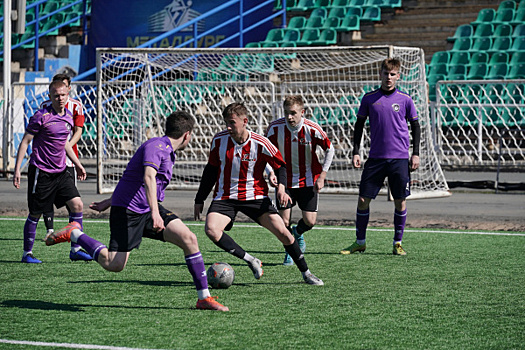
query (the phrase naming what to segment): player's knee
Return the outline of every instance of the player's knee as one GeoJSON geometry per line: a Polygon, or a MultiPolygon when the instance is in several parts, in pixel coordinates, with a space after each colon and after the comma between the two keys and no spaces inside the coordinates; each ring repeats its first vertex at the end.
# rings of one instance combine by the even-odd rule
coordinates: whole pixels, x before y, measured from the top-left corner
{"type": "Polygon", "coordinates": [[[68,203],[67,204],[69,208],[70,208],[72,212],[78,213],[83,211],[83,204],[82,200],[78,197],[77,197],[73,199],[68,203]]]}

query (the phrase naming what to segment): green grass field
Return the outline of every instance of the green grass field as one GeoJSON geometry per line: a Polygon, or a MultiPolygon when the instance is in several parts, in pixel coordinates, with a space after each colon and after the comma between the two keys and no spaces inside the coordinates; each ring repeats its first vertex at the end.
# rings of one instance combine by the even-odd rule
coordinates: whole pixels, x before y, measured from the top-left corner
{"type": "MultiPolygon", "coordinates": [[[[264,275],[259,282],[254,279],[250,269],[241,261],[221,251],[205,237],[202,224],[188,223],[197,234],[206,265],[221,260],[232,265],[237,275],[231,289],[212,291],[230,309],[228,313],[194,310],[197,297],[181,251],[173,245],[145,239],[140,249],[132,252],[126,268],[122,273],[108,273],[95,263],[70,262],[68,258],[69,244],[47,247],[40,241],[35,243],[34,255],[45,262],[39,265],[21,264],[23,220],[0,219],[0,277],[2,292],[0,296],[0,349],[44,349],[54,348],[113,349],[124,348],[147,349],[304,349],[524,349],[525,338],[525,233],[500,235],[484,232],[425,230],[410,229],[405,233],[404,246],[408,253],[406,257],[392,256],[391,250],[392,231],[384,229],[369,229],[366,253],[347,256],[340,255],[339,250],[350,244],[355,236],[352,228],[321,227],[306,234],[307,250],[305,255],[311,271],[324,280],[325,287],[305,285],[297,268],[282,266],[283,248],[274,236],[255,225],[237,224],[230,233],[242,247],[263,261],[264,275]],[[16,344],[7,341],[29,342],[16,344]]],[[[108,222],[85,220],[85,231],[106,244],[109,236],[108,222]]],[[[45,236],[42,221],[36,234],[38,239],[45,236]]],[[[65,222],[56,222],[57,227],[65,226],[65,222]]]]}

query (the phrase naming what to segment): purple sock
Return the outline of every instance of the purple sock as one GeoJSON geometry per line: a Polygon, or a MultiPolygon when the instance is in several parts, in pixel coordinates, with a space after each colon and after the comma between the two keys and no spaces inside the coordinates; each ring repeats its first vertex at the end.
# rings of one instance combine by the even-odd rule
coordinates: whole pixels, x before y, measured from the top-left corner
{"type": "MultiPolygon", "coordinates": [[[[77,221],[81,226],[83,231],[83,214],[82,212],[78,213],[70,212],[69,215],[69,222],[77,221]]],[[[71,242],[71,248],[72,248],[76,250],[80,249],[80,245],[75,243],[71,242]]]]}
{"type": "Polygon", "coordinates": [[[403,211],[399,211],[395,210],[394,217],[394,227],[395,231],[394,238],[394,242],[398,242],[402,241],[405,226],[407,210],[406,209],[403,211]]]}
{"type": "Polygon", "coordinates": [[[363,210],[357,209],[356,216],[356,236],[357,240],[365,240],[366,238],[366,231],[369,220],[369,212],[370,214],[369,208],[363,210]]]}
{"type": "Polygon", "coordinates": [[[98,241],[92,238],[85,234],[82,234],[78,239],[77,243],[88,252],[88,254],[92,256],[95,261],[98,261],[98,257],[101,250],[108,247],[105,246],[105,245],[98,241]]]}
{"type": "Polygon", "coordinates": [[[208,289],[207,277],[204,262],[202,256],[200,252],[185,256],[185,258],[188,269],[192,276],[197,291],[201,290],[208,289]]]}
{"type": "Polygon", "coordinates": [[[23,232],[24,234],[24,240],[23,244],[25,253],[26,252],[28,252],[32,251],[36,234],[36,230],[39,219],[38,218],[34,218],[29,215],[28,216],[25,223],[23,232]]]}

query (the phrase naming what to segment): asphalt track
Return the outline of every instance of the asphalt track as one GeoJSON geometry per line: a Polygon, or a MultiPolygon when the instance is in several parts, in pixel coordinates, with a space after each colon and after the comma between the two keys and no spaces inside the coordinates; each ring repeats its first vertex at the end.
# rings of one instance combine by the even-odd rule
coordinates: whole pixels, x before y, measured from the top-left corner
{"type": "MultiPolygon", "coordinates": [[[[497,194],[493,190],[477,191],[466,189],[452,189],[450,197],[426,199],[410,200],[407,203],[408,210],[407,227],[416,228],[439,228],[481,230],[521,231],[525,233],[525,194],[521,192],[501,192],[497,194]]],[[[357,195],[327,194],[321,192],[318,217],[318,224],[354,226],[357,195]]],[[[4,178],[0,180],[0,216],[16,216],[25,217],[27,213],[27,180],[23,178],[20,190],[15,189],[11,181],[4,178]]],[[[196,191],[167,191],[163,205],[174,212],[185,221],[193,222],[193,202],[196,191]]],[[[370,227],[392,227],[394,205],[386,197],[380,196],[371,203],[370,227]]],[[[84,203],[84,216],[92,218],[108,218],[108,212],[102,213],[95,212],[88,208],[91,202],[98,201],[108,196],[96,193],[96,183],[94,179],[89,179],[77,184],[84,203]]],[[[300,218],[300,210],[294,209],[293,218],[295,222],[300,218]]],[[[513,181],[523,180],[524,174],[513,175],[513,181]]],[[[239,215],[237,222],[250,221],[246,216],[239,215]]],[[[65,210],[61,210],[56,213],[57,217],[66,216],[65,210]]],[[[206,211],[209,203],[209,198],[205,206],[206,211]]]]}

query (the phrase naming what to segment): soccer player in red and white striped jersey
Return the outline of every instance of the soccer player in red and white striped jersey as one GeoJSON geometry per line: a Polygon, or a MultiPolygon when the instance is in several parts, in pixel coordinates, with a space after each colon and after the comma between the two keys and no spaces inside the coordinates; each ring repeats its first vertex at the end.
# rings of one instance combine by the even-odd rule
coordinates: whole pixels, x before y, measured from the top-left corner
{"type": "MultiPolygon", "coordinates": [[[[318,193],[324,186],[325,179],[334,155],[334,149],[327,135],[318,124],[304,117],[305,111],[304,102],[301,96],[295,95],[286,97],[283,103],[285,117],[275,120],[269,125],[266,135],[284,156],[287,172],[287,192],[290,196],[292,201],[283,206],[277,205],[284,222],[287,227],[297,240],[303,253],[306,246],[304,240],[303,233],[312,229],[316,222],[318,207],[318,193]],[[290,227],[292,208],[297,203],[302,212],[302,216],[297,225],[290,227]],[[319,147],[324,150],[325,154],[323,165],[319,160],[316,152],[319,147]]],[[[285,253],[284,265],[292,265],[293,261],[289,255],[285,253]]],[[[275,177],[271,172],[270,179],[275,183],[275,177]]]]}
{"type": "Polygon", "coordinates": [[[306,283],[314,285],[324,285],[322,281],[311,273],[297,242],[285,225],[268,195],[268,186],[264,178],[264,172],[267,164],[271,166],[277,175],[277,199],[283,204],[291,200],[285,191],[286,177],[286,168],[285,163],[278,149],[265,137],[248,130],[248,111],[242,103],[232,103],[223,110],[223,116],[227,129],[215,135],[212,141],[208,162],[204,170],[198,192],[195,199],[194,216],[196,220],[200,220],[205,200],[215,184],[214,198],[206,216],[205,233],[217,246],[236,257],[245,261],[251,269],[256,279],[260,278],[263,274],[261,261],[248,253],[223,231],[231,229],[237,213],[241,212],[271,232],[278,238],[301,272],[306,283]]]}
{"type": "MultiPolygon", "coordinates": [[[[77,144],[81,137],[85,119],[82,103],[80,101],[73,99],[69,96],[71,89],[71,78],[66,74],[56,74],[51,81],[62,81],[66,85],[68,90],[68,99],[64,107],[72,113],[73,117],[74,128],[73,128],[68,141],[72,147],[77,159],[78,157],[78,151],[77,144]]],[[[70,256],[71,260],[77,260],[88,261],[92,260],[92,257],[81,249],[80,245],[71,242],[71,251],[70,256]]],[[[54,211],[43,213],[44,222],[47,230],[46,239],[50,234],[54,232],[54,211]]],[[[75,168],[70,158],[66,156],[66,167],[75,180],[76,178],[75,168]]],[[[78,213],[72,214],[68,208],[70,220],[81,221],[83,216],[82,213],[78,213]]],[[[51,105],[51,101],[47,100],[41,104],[40,109],[45,108],[51,105]]]]}

